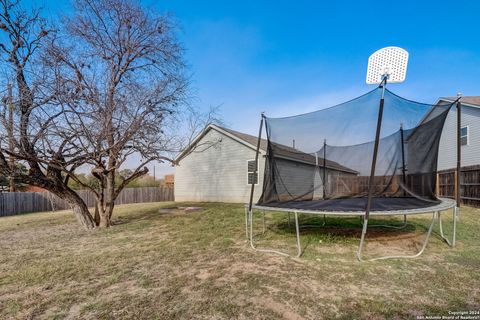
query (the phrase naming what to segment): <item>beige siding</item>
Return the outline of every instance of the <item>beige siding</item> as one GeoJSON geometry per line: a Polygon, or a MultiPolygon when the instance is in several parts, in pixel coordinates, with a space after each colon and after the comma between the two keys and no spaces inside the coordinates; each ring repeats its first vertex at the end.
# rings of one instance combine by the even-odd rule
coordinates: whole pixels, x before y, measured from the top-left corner
{"type": "MultiPolygon", "coordinates": [[[[480,164],[480,108],[469,107],[464,105],[462,107],[462,126],[469,126],[469,145],[462,146],[462,158],[461,165],[464,166],[476,165],[480,164]]],[[[438,170],[442,170],[456,168],[456,111],[453,107],[446,119],[440,142],[438,170]]]]}
{"type": "MultiPolygon", "coordinates": [[[[195,152],[189,154],[183,158],[175,169],[175,201],[202,201],[246,203],[249,199],[251,186],[247,184],[247,160],[251,160],[255,158],[255,150],[213,129],[211,129],[196,145],[199,146],[195,152]]],[[[259,184],[255,186],[255,202],[260,197],[262,189],[264,166],[264,159],[263,155],[259,161],[260,165],[259,170],[259,184]]]]}

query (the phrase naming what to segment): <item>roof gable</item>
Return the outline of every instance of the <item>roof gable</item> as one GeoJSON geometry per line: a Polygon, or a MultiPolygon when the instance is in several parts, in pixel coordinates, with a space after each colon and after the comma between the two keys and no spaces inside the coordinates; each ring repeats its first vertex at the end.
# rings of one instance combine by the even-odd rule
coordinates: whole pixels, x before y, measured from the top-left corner
{"type": "MultiPolygon", "coordinates": [[[[209,124],[197,137],[195,137],[188,147],[183,150],[175,159],[176,163],[186,156],[209,131],[214,130],[246,146],[251,149],[256,150],[257,146],[258,137],[242,133],[213,124],[209,124]]],[[[260,153],[265,154],[267,146],[267,141],[261,138],[260,153]]]]}

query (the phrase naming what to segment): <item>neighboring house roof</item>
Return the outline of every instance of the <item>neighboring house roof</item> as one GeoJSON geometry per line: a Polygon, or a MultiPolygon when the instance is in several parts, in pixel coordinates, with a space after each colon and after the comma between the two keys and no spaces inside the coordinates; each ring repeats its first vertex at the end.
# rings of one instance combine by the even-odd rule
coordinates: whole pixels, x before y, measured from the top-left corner
{"type": "MultiPolygon", "coordinates": [[[[433,112],[436,108],[434,107],[440,105],[447,103],[448,104],[455,103],[453,102],[457,101],[458,97],[440,97],[437,101],[435,105],[426,113],[420,122],[421,123],[422,123],[427,119],[429,119],[429,117],[433,112]]],[[[462,102],[462,106],[466,106],[476,108],[480,108],[480,96],[462,96],[460,100],[462,102]]]]}
{"type": "MultiPolygon", "coordinates": [[[[480,108],[480,96],[462,96],[460,100],[462,104],[463,105],[467,105],[473,107],[480,108]]],[[[452,102],[456,101],[459,98],[457,97],[441,97],[437,103],[441,101],[452,102]]]]}
{"type": "Polygon", "coordinates": [[[25,192],[46,192],[49,191],[43,188],[31,185],[27,185],[23,190],[25,192]]]}
{"type": "MultiPolygon", "coordinates": [[[[196,143],[212,129],[224,134],[254,150],[256,150],[258,142],[258,137],[243,133],[216,125],[212,124],[206,127],[204,131],[196,137],[193,141],[175,160],[177,162],[181,160],[194,147],[196,143]]],[[[282,145],[277,145],[277,157],[284,159],[303,163],[313,165],[317,162],[321,165],[323,162],[323,158],[316,159],[313,155],[307,154],[288,146],[282,145]]],[[[327,159],[325,162],[325,166],[330,169],[355,174],[359,173],[358,172],[327,159]]],[[[264,139],[261,139],[260,144],[260,151],[262,154],[266,154],[268,142],[264,139]]]]}

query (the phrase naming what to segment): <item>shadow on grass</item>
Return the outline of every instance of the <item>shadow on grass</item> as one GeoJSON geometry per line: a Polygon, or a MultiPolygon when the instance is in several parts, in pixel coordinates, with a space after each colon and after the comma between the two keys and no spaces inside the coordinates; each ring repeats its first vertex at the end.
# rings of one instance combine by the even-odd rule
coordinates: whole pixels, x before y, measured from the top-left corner
{"type": "MultiPolygon", "coordinates": [[[[307,247],[308,243],[317,239],[325,239],[332,243],[339,242],[343,242],[358,241],[361,237],[363,221],[357,218],[327,218],[325,226],[323,223],[323,218],[317,217],[310,217],[306,218],[303,217],[299,219],[300,236],[307,247]]],[[[395,220],[374,219],[369,221],[369,225],[367,233],[367,239],[374,240],[403,240],[416,238],[420,234],[428,231],[428,227],[416,222],[412,223],[408,222],[402,229],[403,221],[395,220]],[[391,228],[383,226],[387,224],[391,228]]],[[[296,232],[294,218],[289,223],[286,219],[279,220],[273,218],[274,222],[268,224],[266,229],[271,232],[278,235],[289,235],[295,238],[296,232]]],[[[261,226],[261,222],[256,222],[257,226],[261,226]]]]}
{"type": "Polygon", "coordinates": [[[205,213],[209,210],[204,207],[206,206],[201,206],[203,211],[187,212],[179,209],[179,207],[187,207],[193,205],[185,204],[181,204],[175,203],[167,202],[164,204],[160,204],[157,206],[151,208],[140,213],[134,213],[134,214],[122,212],[118,212],[116,216],[114,212],[113,218],[112,225],[122,225],[135,222],[142,221],[153,221],[157,220],[161,217],[186,217],[194,215],[201,213],[205,213]]]}
{"type": "Polygon", "coordinates": [[[131,223],[139,221],[152,220],[152,221],[157,219],[161,216],[167,216],[176,214],[174,213],[169,213],[159,212],[160,209],[167,209],[167,207],[162,207],[160,208],[153,208],[139,214],[124,214],[120,213],[116,215],[113,215],[112,225],[122,225],[131,223]]]}

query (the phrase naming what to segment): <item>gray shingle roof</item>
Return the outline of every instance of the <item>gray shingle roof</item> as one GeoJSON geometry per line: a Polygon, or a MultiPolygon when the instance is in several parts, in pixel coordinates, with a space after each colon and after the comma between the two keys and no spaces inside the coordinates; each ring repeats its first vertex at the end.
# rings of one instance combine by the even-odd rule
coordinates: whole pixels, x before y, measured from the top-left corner
{"type": "MultiPolygon", "coordinates": [[[[480,96],[462,96],[460,101],[467,104],[472,105],[474,105],[480,107],[480,96]]],[[[441,97],[440,100],[454,101],[458,98],[456,97],[441,97]]]]}
{"type": "MultiPolygon", "coordinates": [[[[310,154],[304,153],[298,150],[288,146],[282,145],[277,145],[277,156],[280,158],[286,159],[294,161],[300,161],[305,163],[314,165],[317,161],[316,157],[310,154]]],[[[223,130],[252,145],[257,146],[258,141],[258,137],[243,133],[230,129],[218,126],[216,126],[223,130]]],[[[356,174],[357,172],[351,169],[341,165],[336,162],[327,159],[325,162],[327,168],[335,170],[349,173],[356,174]]],[[[266,152],[268,143],[266,139],[261,139],[260,146],[261,150],[266,152]]],[[[323,158],[318,158],[318,162],[321,166],[323,163],[323,158]]]]}

